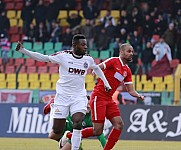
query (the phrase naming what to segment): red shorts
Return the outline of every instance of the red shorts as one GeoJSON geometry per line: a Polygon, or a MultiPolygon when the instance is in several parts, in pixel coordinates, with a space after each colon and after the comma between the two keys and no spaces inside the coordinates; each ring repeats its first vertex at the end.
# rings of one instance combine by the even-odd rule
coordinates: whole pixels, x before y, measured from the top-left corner
{"type": "Polygon", "coordinates": [[[97,123],[104,123],[105,118],[109,119],[110,121],[113,117],[120,116],[120,111],[116,103],[112,100],[108,100],[102,97],[94,95],[91,95],[90,100],[90,104],[92,116],[92,122],[97,123]]]}

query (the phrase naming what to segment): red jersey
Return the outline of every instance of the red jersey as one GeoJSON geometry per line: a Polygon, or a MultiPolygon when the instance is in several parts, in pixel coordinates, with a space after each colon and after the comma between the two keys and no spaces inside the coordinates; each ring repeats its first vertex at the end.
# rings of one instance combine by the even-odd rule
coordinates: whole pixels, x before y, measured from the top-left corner
{"type": "Polygon", "coordinates": [[[95,94],[102,97],[103,95],[104,99],[107,99],[112,100],[112,96],[113,94],[116,90],[122,81],[125,84],[132,84],[132,74],[130,69],[126,64],[125,66],[120,58],[121,57],[113,57],[103,62],[104,68],[104,70],[103,71],[112,89],[110,92],[106,92],[105,90],[103,81],[99,78],[98,79],[97,85],[95,86],[93,90],[93,94],[95,94]]]}

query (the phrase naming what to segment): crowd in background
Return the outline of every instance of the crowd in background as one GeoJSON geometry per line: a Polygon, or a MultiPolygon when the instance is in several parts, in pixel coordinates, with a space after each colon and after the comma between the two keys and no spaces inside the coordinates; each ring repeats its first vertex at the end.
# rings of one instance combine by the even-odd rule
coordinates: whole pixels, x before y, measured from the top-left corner
{"type": "MultiPolygon", "coordinates": [[[[159,58],[158,53],[161,55],[158,51],[153,51],[155,45],[159,46],[164,48],[163,42],[168,46],[167,53],[169,59],[178,58],[181,62],[181,5],[180,0],[154,0],[154,2],[151,0],[80,0],[80,6],[78,6],[77,0],[49,0],[47,4],[47,0],[24,0],[24,5],[21,13],[21,17],[23,21],[23,41],[40,42],[63,42],[63,49],[70,49],[72,36],[77,33],[81,33],[86,36],[88,43],[89,50],[97,50],[99,51],[108,49],[110,43],[114,43],[114,56],[119,56],[119,45],[122,43],[129,42],[134,47],[135,55],[135,62],[138,61],[138,57],[140,57],[143,64],[143,73],[146,73],[150,69],[152,61],[159,58]],[[74,13],[65,18],[69,25],[65,27],[61,26],[61,20],[57,20],[60,10],[83,10],[83,18],[81,15],[74,13]],[[120,10],[120,18],[114,18],[111,14],[111,10],[120,10]],[[101,10],[107,10],[106,15],[100,18],[100,15],[101,10]],[[81,21],[86,18],[86,22],[83,26],[81,21]],[[36,25],[32,23],[34,18],[36,22],[36,25]],[[161,42],[160,46],[157,42],[161,42]]],[[[8,31],[10,27],[10,24],[5,12],[5,3],[1,0],[0,1],[0,33],[8,37],[8,31]]]]}

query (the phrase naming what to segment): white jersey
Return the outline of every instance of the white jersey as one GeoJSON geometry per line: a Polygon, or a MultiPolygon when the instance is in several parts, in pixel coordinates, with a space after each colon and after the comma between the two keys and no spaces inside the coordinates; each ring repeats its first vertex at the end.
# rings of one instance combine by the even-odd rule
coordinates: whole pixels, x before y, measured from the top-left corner
{"type": "Polygon", "coordinates": [[[59,69],[59,73],[60,79],[57,81],[56,88],[57,93],[61,94],[70,95],[78,95],[76,94],[82,95],[86,95],[85,82],[85,77],[87,73],[88,68],[92,68],[92,69],[96,67],[96,63],[95,65],[94,60],[91,56],[87,55],[84,55],[80,58],[75,56],[72,52],[73,51],[63,51],[49,56],[49,60],[54,63],[56,63],[60,65],[59,69]]]}

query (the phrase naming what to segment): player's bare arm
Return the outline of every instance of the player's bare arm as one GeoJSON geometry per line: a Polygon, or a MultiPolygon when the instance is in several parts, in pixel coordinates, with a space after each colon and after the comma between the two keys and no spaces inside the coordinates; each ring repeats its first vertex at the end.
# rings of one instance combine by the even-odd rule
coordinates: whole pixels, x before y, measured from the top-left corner
{"type": "Polygon", "coordinates": [[[133,84],[127,84],[125,85],[128,92],[131,96],[136,97],[142,100],[143,101],[144,100],[144,96],[143,96],[136,91],[134,89],[133,84]]]}

